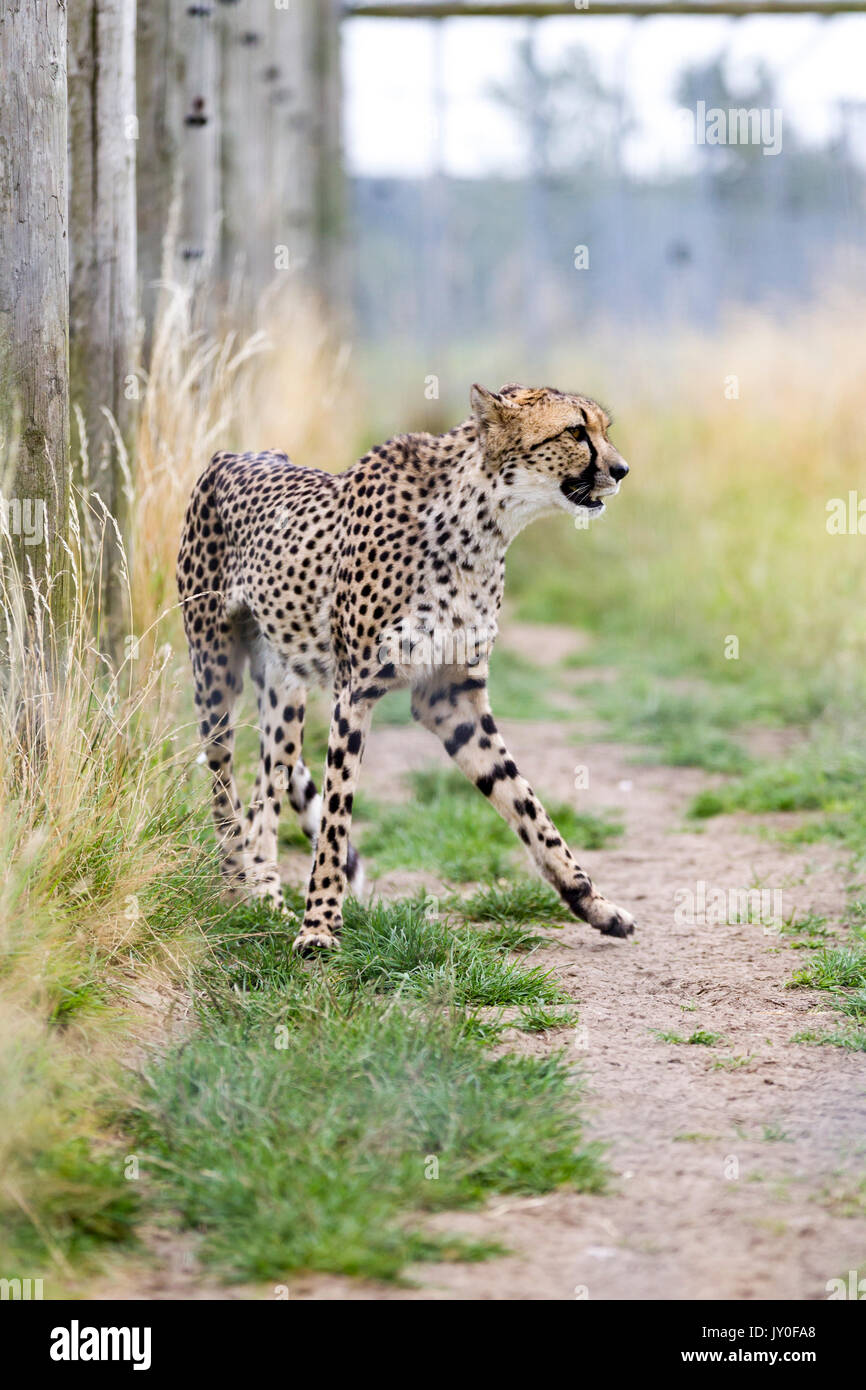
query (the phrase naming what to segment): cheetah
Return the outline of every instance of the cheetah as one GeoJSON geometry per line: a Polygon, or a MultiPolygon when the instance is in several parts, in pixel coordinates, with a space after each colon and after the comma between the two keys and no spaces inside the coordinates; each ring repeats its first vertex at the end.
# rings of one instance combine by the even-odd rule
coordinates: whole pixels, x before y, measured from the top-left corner
{"type": "Polygon", "coordinates": [[[213,784],[213,812],[227,894],[268,900],[285,913],[278,865],[277,830],[282,798],[286,793],[313,848],[304,916],[292,948],[305,956],[339,945],[344,893],[361,891],[362,863],[349,838],[354,795],[374,705],[387,691],[409,686],[413,718],[439,737],[451,758],[520,837],[543,877],[557,890],[570,912],[607,936],[628,937],[635,927],[632,916],[603,897],[577,862],[511,756],[496,725],[488,699],[488,668],[504,586],[506,551],[518,532],[538,518],[565,511],[581,527],[601,515],[629,468],[608,437],[611,422],[603,407],[585,396],[510,384],[495,393],[473,385],[469,418],[439,437],[426,433],[397,435],[336,476],[295,464],[283,452],[217,453],[197,481],[187,509],[178,559],[178,583],[194,676],[197,715],[213,784]],[[233,776],[233,712],[247,661],[258,696],[261,755],[252,801],[245,818],[233,776]],[[312,683],[332,690],[333,706],[321,797],[302,757],[306,690],[312,683]]]}

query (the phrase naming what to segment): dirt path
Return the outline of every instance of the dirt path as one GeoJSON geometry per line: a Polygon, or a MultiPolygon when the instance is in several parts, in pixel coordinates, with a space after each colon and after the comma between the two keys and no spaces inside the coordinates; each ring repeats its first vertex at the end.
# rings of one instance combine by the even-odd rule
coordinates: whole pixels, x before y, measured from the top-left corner
{"type": "MultiPolygon", "coordinates": [[[[691,796],[708,781],[703,772],[635,764],[634,749],[569,741],[574,724],[568,722],[502,724],[513,753],[542,796],[571,801],[581,810],[616,811],[626,830],[617,847],[581,857],[606,894],[638,914],[638,932],[629,944],[606,940],[578,923],[546,933],[552,944],[537,959],[554,970],[579,1007],[580,1026],[542,1036],[514,1033],[510,1046],[536,1050],[565,1047],[585,1078],[588,1136],[605,1143],[613,1182],[605,1196],[565,1193],[493,1203],[480,1212],[441,1216],[432,1225],[501,1243],[514,1253],[481,1264],[420,1266],[407,1272],[416,1287],[381,1286],[341,1277],[291,1277],[288,1296],[303,1299],[575,1299],[824,1298],[827,1282],[866,1262],[866,1059],[861,1055],[790,1042],[801,1029],[834,1026],[814,992],[785,988],[804,956],[784,938],[757,925],[677,921],[677,893],[761,888],[781,891],[782,917],[818,911],[831,925],[845,920],[845,865],[828,844],[793,849],[759,835],[752,818],[724,817],[700,827],[683,819],[691,796]],[[657,1032],[691,1035],[697,1029],[722,1036],[713,1047],[662,1042],[657,1032]],[[588,766],[591,790],[574,793],[574,767],[588,766]]],[[[418,729],[385,728],[372,732],[365,761],[364,789],[377,798],[393,796],[405,769],[447,760],[436,742],[418,729]]],[[[209,1283],[183,1240],[164,1244],[154,1272],[121,1297],[275,1297],[272,1288],[224,1289],[209,1283]]],[[[395,896],[436,881],[407,872],[382,877],[376,891],[395,896]]],[[[292,856],[292,877],[304,877],[307,856],[292,856]]]]}
{"type": "MultiPolygon", "coordinates": [[[[760,886],[781,891],[783,915],[815,911],[839,922],[845,905],[843,864],[827,845],[796,851],[760,837],[736,816],[712,822],[703,832],[686,826],[683,811],[706,776],[689,770],[634,765],[634,750],[599,744],[583,747],[568,743],[568,724],[504,724],[508,744],[539,790],[554,798],[573,798],[573,767],[587,764],[592,791],[578,793],[582,809],[617,809],[627,825],[620,847],[583,856],[605,893],[640,914],[636,940],[625,945],[605,940],[578,924],[546,933],[554,943],[542,956],[580,1007],[580,1028],[540,1037],[515,1035],[511,1045],[537,1049],[566,1046],[587,1082],[586,1106],[591,1135],[606,1143],[614,1181],[607,1196],[557,1194],[495,1203],[482,1212],[436,1218],[438,1227],[503,1242],[515,1254],[482,1264],[425,1266],[410,1270],[416,1290],[383,1289],[335,1277],[288,1281],[293,1297],[558,1299],[571,1298],[826,1298],[826,1282],[866,1260],[866,1066],[861,1055],[789,1042],[803,1028],[833,1026],[814,993],[785,988],[804,956],[762,925],[676,924],[675,893],[704,884],[728,891],[760,886]],[[723,1036],[715,1047],[660,1042],[655,1030],[688,1036],[700,1029],[723,1036]]],[[[387,795],[394,765],[437,759],[437,746],[416,733],[386,729],[373,734],[367,757],[367,785],[373,795],[387,795]]]]}

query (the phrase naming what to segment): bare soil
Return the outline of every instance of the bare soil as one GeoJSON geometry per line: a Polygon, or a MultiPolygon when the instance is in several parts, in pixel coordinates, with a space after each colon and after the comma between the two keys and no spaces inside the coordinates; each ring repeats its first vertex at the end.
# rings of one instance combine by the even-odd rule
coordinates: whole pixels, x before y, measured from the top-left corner
{"type": "MultiPolygon", "coordinates": [[[[866,1262],[866,1060],[863,1055],[790,1041],[801,1030],[833,1028],[839,1020],[814,992],[786,987],[806,955],[761,923],[719,924],[675,920],[676,894],[703,884],[727,890],[780,889],[784,915],[820,912],[831,926],[844,922],[846,865],[829,844],[792,848],[759,832],[788,819],[720,817],[705,826],[684,820],[689,800],[708,781],[704,772],[637,764],[634,748],[571,742],[573,726],[567,722],[503,724],[512,753],[541,795],[622,817],[626,833],[615,847],[581,856],[604,893],[639,916],[633,941],[607,940],[578,922],[545,932],[552,944],[536,958],[553,969],[579,1009],[579,1026],[542,1035],[513,1034],[513,1048],[566,1050],[582,1087],[588,1136],[605,1145],[612,1183],[604,1196],[558,1191],[543,1197],[494,1201],[478,1212],[437,1216],[431,1226],[502,1243],[511,1253],[482,1263],[425,1265],[409,1270],[405,1288],[326,1276],[290,1276],[287,1296],[296,1299],[822,1299],[829,1281],[866,1262]],[[695,1029],[721,1035],[712,1047],[659,1041],[658,1032],[690,1036],[695,1029]],[[590,790],[574,792],[574,768],[588,766],[590,790]]],[[[228,1288],[214,1284],[198,1265],[190,1238],[154,1236],[152,1269],[108,1281],[102,1296],[147,1298],[268,1297],[283,1296],[271,1287],[228,1288]]],[[[418,729],[384,728],[372,732],[365,761],[364,786],[375,797],[400,795],[398,778],[407,768],[447,760],[435,740],[418,729]]],[[[407,872],[383,877],[376,889],[391,897],[437,881],[407,872]]],[[[303,878],[307,857],[291,856],[290,877],[303,878]]]]}
{"type": "MultiPolygon", "coordinates": [[[[755,834],[754,823],[727,816],[701,830],[685,824],[683,810],[707,777],[691,770],[634,765],[634,750],[607,745],[573,746],[561,724],[519,724],[503,728],[514,757],[543,794],[573,799],[573,765],[589,765],[591,791],[577,793],[587,808],[617,810],[627,827],[619,847],[584,855],[585,864],[608,895],[640,916],[634,942],[604,940],[579,923],[546,933],[553,943],[542,955],[579,1006],[580,1027],[540,1036],[514,1033],[512,1047],[568,1049],[584,1079],[589,1135],[605,1143],[613,1178],[608,1195],[566,1193],[494,1203],[481,1212],[436,1218],[437,1227],[503,1243],[514,1254],[481,1264],[424,1266],[411,1270],[415,1290],[375,1289],[342,1279],[301,1279],[289,1282],[293,1297],[568,1299],[823,1298],[827,1281],[861,1265],[866,1257],[866,1071],[863,1056],[789,1041],[798,1031],[833,1027],[838,1016],[823,1009],[819,995],[786,987],[805,956],[760,923],[678,925],[674,920],[675,892],[704,884],[727,889],[780,888],[785,916],[813,911],[839,922],[845,913],[844,866],[832,848],[791,849],[755,834]],[[659,1031],[689,1036],[698,1029],[722,1036],[714,1047],[660,1042],[659,1031]]],[[[371,742],[367,763],[370,791],[391,765],[395,742],[412,739],[403,731],[382,731],[371,742]]]]}

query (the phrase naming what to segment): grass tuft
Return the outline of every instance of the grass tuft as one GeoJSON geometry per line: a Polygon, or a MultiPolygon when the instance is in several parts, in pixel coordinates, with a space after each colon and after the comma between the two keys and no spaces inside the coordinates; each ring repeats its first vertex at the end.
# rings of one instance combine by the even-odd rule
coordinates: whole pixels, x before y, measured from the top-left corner
{"type": "Polygon", "coordinates": [[[656,1038],[661,1042],[699,1046],[714,1046],[723,1040],[723,1035],[702,1029],[694,1030],[687,1038],[673,1031],[654,1030],[656,1038]]]}
{"type": "Polygon", "coordinates": [[[597,1152],[581,1141],[575,1079],[560,1057],[491,1056],[488,1049],[503,1027],[467,1007],[524,1005],[534,1019],[563,997],[545,972],[508,961],[483,933],[429,921],[418,901],[348,909],[342,951],[325,964],[308,966],[289,957],[286,936],[269,930],[267,913],[234,913],[215,960],[202,972],[206,1002],[195,1037],[149,1072],[146,1095],[131,1117],[164,1206],[204,1233],[206,1253],[228,1274],[249,1278],[274,1278],[294,1269],[323,1270],[392,1279],[411,1261],[480,1256],[452,1237],[431,1236],[418,1225],[418,1213],[475,1205],[490,1193],[546,1191],[562,1183],[596,1191],[604,1179],[597,1152]]]}
{"type": "MultiPolygon", "coordinates": [[[[541,879],[522,879],[508,885],[494,885],[482,888],[466,898],[453,898],[448,905],[465,920],[496,923],[502,927],[513,926],[519,929],[526,923],[546,923],[555,925],[570,917],[558,893],[541,879]]],[[[516,945],[509,949],[528,949],[516,945]]]]}

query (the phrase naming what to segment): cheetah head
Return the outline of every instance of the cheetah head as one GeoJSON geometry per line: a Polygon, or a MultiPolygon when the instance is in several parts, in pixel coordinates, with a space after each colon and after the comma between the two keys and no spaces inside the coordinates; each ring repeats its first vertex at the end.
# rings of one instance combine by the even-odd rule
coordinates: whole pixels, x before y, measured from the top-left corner
{"type": "Polygon", "coordinates": [[[559,510],[594,517],[604,512],[606,498],[615,494],[630,468],[607,437],[611,422],[605,410],[590,398],[546,388],[527,388],[512,384],[493,394],[477,384],[471,389],[471,404],[485,461],[496,472],[505,505],[521,516],[521,522],[559,510]]]}

